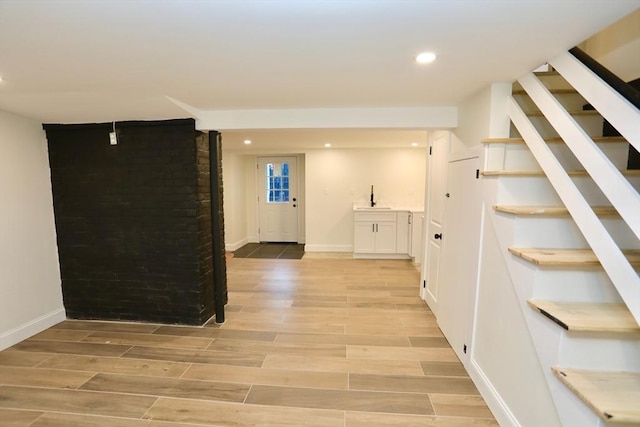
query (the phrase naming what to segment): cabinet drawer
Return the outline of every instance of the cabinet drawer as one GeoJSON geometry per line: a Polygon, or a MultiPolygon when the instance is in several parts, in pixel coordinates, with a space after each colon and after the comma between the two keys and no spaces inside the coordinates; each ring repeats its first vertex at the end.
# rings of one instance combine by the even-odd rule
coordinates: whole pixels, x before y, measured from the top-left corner
{"type": "Polygon", "coordinates": [[[354,221],[379,222],[396,221],[396,212],[354,212],[354,221]]]}

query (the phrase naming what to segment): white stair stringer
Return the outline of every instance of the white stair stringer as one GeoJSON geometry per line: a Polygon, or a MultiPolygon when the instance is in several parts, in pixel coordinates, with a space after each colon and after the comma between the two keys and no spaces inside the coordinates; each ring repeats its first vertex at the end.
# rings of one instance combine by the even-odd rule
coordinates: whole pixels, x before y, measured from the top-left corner
{"type": "MultiPolygon", "coordinates": [[[[640,322],[640,278],[633,268],[623,255],[620,249],[592,210],[589,204],[581,194],[539,134],[514,100],[511,97],[508,101],[508,112],[512,121],[516,126],[544,171],[556,192],[569,211],[621,296],[636,320],[640,322]]],[[[625,201],[630,210],[627,214],[633,213],[634,205],[634,199],[625,201]]],[[[631,218],[625,218],[636,236],[640,233],[634,229],[639,225],[629,224],[631,218]]],[[[636,199],[639,193],[626,181],[634,195],[636,199]]],[[[528,79],[520,79],[521,84],[526,88],[528,79]]],[[[625,213],[620,211],[619,206],[614,204],[624,218],[625,213]]]]}

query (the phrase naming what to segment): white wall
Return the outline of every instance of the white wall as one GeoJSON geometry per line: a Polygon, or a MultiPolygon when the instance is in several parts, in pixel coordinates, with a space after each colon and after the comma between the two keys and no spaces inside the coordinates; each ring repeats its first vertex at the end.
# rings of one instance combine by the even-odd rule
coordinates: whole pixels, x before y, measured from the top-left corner
{"type": "Polygon", "coordinates": [[[640,57],[637,52],[640,52],[640,9],[637,9],[635,12],[608,27],[599,33],[590,38],[580,45],[582,49],[616,74],[625,81],[629,81],[640,78],[640,57]]]}
{"type": "Polygon", "coordinates": [[[55,229],[47,146],[44,132],[40,123],[0,110],[0,350],[10,346],[65,319],[62,298],[55,229]]]}
{"type": "MultiPolygon", "coordinates": [[[[371,185],[374,185],[376,198],[380,204],[389,203],[421,208],[424,202],[426,152],[424,148],[374,148],[368,149],[335,149],[307,150],[299,156],[299,173],[305,184],[300,195],[303,201],[304,228],[299,233],[300,241],[306,243],[306,251],[351,251],[353,242],[352,207],[354,201],[365,201],[369,199],[371,185]]],[[[223,156],[223,167],[225,191],[225,231],[228,250],[234,250],[233,243],[257,241],[256,176],[256,155],[237,155],[225,152],[223,156]],[[236,212],[243,207],[245,212],[244,217],[236,212]],[[240,168],[245,175],[240,176],[240,168]]]]}
{"type": "MultiPolygon", "coordinates": [[[[473,342],[471,348],[471,355],[466,367],[496,416],[505,425],[518,424],[522,426],[559,426],[554,405],[532,343],[529,331],[514,291],[516,284],[512,283],[495,237],[491,222],[485,217],[483,224],[480,262],[473,342]]],[[[496,83],[471,96],[459,106],[459,125],[453,132],[451,156],[469,149],[478,149],[483,139],[489,137],[509,137],[509,121],[506,115],[505,101],[511,90],[511,84],[496,83]]],[[[445,247],[446,251],[456,252],[456,247],[445,247]]],[[[491,207],[484,206],[487,216],[491,207]]]]}
{"type": "Polygon", "coordinates": [[[246,192],[244,191],[246,184],[245,157],[232,152],[223,152],[222,159],[224,198],[225,230],[225,239],[226,249],[232,251],[237,249],[247,243],[246,220],[246,192]]]}
{"type": "Polygon", "coordinates": [[[370,199],[370,189],[373,184],[376,199],[379,205],[388,204],[422,208],[424,203],[425,168],[427,151],[423,148],[409,148],[387,149],[342,149],[314,150],[306,153],[306,189],[307,231],[306,251],[352,251],[353,239],[353,220],[352,207],[355,200],[365,202],[370,199]]]}
{"type": "Polygon", "coordinates": [[[471,359],[472,365],[469,369],[478,377],[487,378],[487,388],[495,390],[496,398],[521,427],[536,426],[557,427],[561,425],[540,363],[514,287],[523,284],[513,283],[492,224],[488,217],[491,207],[485,206],[486,215],[483,226],[484,230],[483,236],[474,343],[471,359]]]}
{"type": "Polygon", "coordinates": [[[459,126],[452,131],[453,136],[451,150],[452,156],[455,157],[457,153],[480,147],[483,139],[491,137],[508,137],[510,122],[506,112],[506,98],[511,95],[512,85],[508,83],[493,83],[480,91],[470,96],[458,107],[459,119],[459,126]]]}

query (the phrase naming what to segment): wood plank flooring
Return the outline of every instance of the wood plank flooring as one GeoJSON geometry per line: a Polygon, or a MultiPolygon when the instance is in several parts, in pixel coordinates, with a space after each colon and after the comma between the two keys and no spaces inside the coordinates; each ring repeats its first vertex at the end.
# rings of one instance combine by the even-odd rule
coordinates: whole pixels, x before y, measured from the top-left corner
{"type": "Polygon", "coordinates": [[[197,327],[89,321],[65,321],[0,353],[0,426],[82,427],[309,426],[363,427],[386,426],[490,427],[498,425],[475,387],[438,328],[434,317],[418,296],[419,274],[408,261],[309,258],[300,260],[228,259],[229,302],[226,323],[197,327]]]}

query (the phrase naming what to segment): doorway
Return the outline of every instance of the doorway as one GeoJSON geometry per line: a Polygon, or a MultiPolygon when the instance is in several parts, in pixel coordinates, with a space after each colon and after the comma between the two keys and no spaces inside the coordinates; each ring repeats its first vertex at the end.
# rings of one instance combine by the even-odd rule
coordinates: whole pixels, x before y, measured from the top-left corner
{"type": "Polygon", "coordinates": [[[260,242],[298,242],[298,211],[299,202],[298,187],[297,158],[292,156],[258,157],[258,211],[259,223],[258,236],[260,242]]]}

